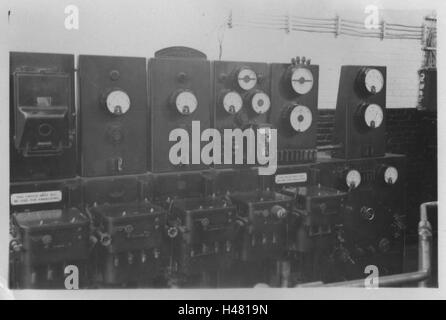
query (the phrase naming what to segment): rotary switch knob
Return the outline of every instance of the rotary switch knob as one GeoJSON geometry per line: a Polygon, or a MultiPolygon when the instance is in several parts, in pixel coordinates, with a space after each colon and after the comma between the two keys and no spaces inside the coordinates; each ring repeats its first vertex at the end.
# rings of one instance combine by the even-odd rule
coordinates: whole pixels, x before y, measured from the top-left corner
{"type": "Polygon", "coordinates": [[[167,230],[167,234],[169,238],[175,238],[178,234],[178,228],[174,227],[169,227],[167,230]]]}
{"type": "Polygon", "coordinates": [[[287,210],[281,206],[280,205],[276,205],[271,208],[271,214],[276,217],[280,219],[283,219],[287,217],[287,210]]]}
{"type": "Polygon", "coordinates": [[[200,220],[200,223],[203,229],[206,230],[210,224],[210,220],[208,218],[204,218],[200,220]]]}
{"type": "Polygon", "coordinates": [[[123,141],[124,137],[124,134],[121,125],[110,125],[107,131],[108,137],[111,143],[115,145],[119,144],[123,141]]]}
{"type": "Polygon", "coordinates": [[[42,236],[41,240],[43,245],[44,245],[45,248],[48,248],[52,242],[53,240],[52,236],[48,234],[43,236],[42,236]]]}
{"type": "Polygon", "coordinates": [[[375,212],[373,208],[363,206],[360,211],[361,217],[368,221],[372,221],[375,217],[375,212]]]}

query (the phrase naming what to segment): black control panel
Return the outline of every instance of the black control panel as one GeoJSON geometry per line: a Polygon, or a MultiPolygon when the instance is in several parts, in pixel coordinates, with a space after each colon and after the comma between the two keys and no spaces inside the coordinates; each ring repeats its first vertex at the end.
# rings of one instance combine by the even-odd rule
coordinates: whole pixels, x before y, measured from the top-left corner
{"type": "Polygon", "coordinates": [[[277,129],[277,151],[279,164],[292,164],[310,162],[316,161],[316,135],[318,112],[318,92],[319,66],[311,64],[311,60],[303,57],[292,58],[291,64],[281,64],[275,63],[271,65],[271,99],[272,103],[271,120],[273,127],[277,129]]]}
{"type": "Polygon", "coordinates": [[[155,57],[149,60],[148,66],[150,107],[150,130],[151,134],[150,143],[150,150],[149,169],[154,172],[180,171],[205,169],[206,165],[202,165],[200,156],[202,143],[190,142],[195,134],[200,139],[202,131],[210,127],[211,84],[210,79],[210,64],[205,55],[198,51],[185,48],[174,47],[156,52],[155,57]],[[181,151],[171,148],[181,139],[187,141],[188,149],[181,151]],[[195,133],[192,128],[194,121],[198,125],[195,133]],[[176,129],[178,134],[172,131],[176,129]]]}
{"type": "Polygon", "coordinates": [[[74,101],[74,55],[64,54],[55,54],[10,52],[10,147],[11,181],[26,181],[56,179],[74,177],[76,173],[77,144],[76,135],[76,113],[74,101]]]}
{"type": "Polygon", "coordinates": [[[385,154],[385,136],[386,130],[385,126],[386,116],[386,67],[378,66],[342,66],[341,70],[337,100],[335,119],[334,144],[341,144],[341,148],[336,153],[336,157],[351,159],[382,156],[385,154]]]}
{"type": "Polygon", "coordinates": [[[382,276],[401,272],[405,238],[406,184],[405,156],[384,154],[386,67],[342,66],[336,115],[334,156],[323,157],[316,152],[316,143],[319,67],[306,58],[294,57],[290,63],[267,63],[243,61],[209,61],[202,52],[187,47],[170,47],[156,52],[153,58],[132,57],[80,55],[76,69],[73,55],[22,53],[10,53],[11,122],[10,249],[10,288],[210,288],[251,287],[264,283],[274,287],[289,287],[315,281],[333,282],[364,277],[364,266],[376,264],[382,276]],[[258,162],[247,163],[244,145],[242,166],[233,162],[240,145],[233,144],[232,163],[224,163],[223,149],[220,163],[204,163],[200,153],[209,142],[201,136],[206,129],[214,129],[214,138],[220,134],[223,148],[224,130],[254,130],[253,142],[277,130],[277,151],[277,165],[270,163],[272,174],[263,176],[258,162]],[[77,71],[79,82],[73,83],[77,71]]]}
{"type": "Polygon", "coordinates": [[[140,133],[147,131],[147,106],[146,83],[145,58],[94,56],[81,55],[79,59],[80,81],[80,109],[81,119],[80,123],[81,151],[81,174],[88,177],[93,176],[100,176],[142,173],[146,171],[146,160],[147,136],[140,133]]]}

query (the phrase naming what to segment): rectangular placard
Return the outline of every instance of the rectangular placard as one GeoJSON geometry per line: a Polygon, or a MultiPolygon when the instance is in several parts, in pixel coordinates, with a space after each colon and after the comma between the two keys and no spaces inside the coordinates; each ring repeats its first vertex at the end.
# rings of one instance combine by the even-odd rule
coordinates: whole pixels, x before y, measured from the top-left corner
{"type": "Polygon", "coordinates": [[[275,183],[278,184],[297,183],[307,182],[307,173],[305,172],[302,173],[284,174],[276,175],[275,178],[275,183]]]}
{"type": "Polygon", "coordinates": [[[19,193],[11,194],[11,205],[27,205],[32,204],[49,203],[60,202],[62,199],[62,192],[59,190],[53,190],[51,191],[32,192],[24,193],[19,193]]]}

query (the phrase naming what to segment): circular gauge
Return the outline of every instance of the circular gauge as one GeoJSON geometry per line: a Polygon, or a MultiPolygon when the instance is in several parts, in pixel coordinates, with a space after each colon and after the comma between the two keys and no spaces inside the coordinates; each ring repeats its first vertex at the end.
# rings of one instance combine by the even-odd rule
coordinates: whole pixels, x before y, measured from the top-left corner
{"type": "Polygon", "coordinates": [[[353,169],[353,170],[348,171],[347,175],[346,176],[346,183],[349,188],[355,188],[359,186],[361,182],[361,176],[359,171],[353,169]]]}
{"type": "Polygon", "coordinates": [[[258,114],[263,114],[267,112],[269,110],[270,106],[270,99],[268,95],[266,93],[259,91],[252,95],[251,102],[252,109],[258,114]]]}
{"type": "Polygon", "coordinates": [[[378,105],[376,104],[370,104],[366,106],[365,107],[363,116],[364,118],[365,124],[370,128],[376,128],[380,127],[383,121],[384,117],[383,109],[378,105]]]}
{"type": "Polygon", "coordinates": [[[254,88],[257,83],[257,76],[255,72],[251,69],[247,68],[243,68],[238,72],[237,77],[237,82],[241,89],[246,90],[250,90],[254,88]]]}
{"type": "Polygon", "coordinates": [[[297,93],[301,95],[308,93],[312,89],[313,85],[313,75],[311,71],[309,69],[301,67],[300,67],[293,69],[291,76],[291,85],[293,90],[297,93]]]}
{"type": "Polygon", "coordinates": [[[109,93],[106,98],[106,106],[110,113],[117,115],[125,114],[129,109],[130,107],[130,99],[126,92],[125,92],[121,90],[114,90],[109,93]]]}
{"type": "Polygon", "coordinates": [[[239,93],[238,93],[234,91],[231,91],[224,94],[222,101],[223,108],[230,114],[234,114],[238,113],[241,109],[243,105],[243,101],[242,98],[239,93]]]}
{"type": "Polygon", "coordinates": [[[388,167],[387,167],[384,173],[384,179],[387,184],[395,184],[398,179],[398,170],[394,167],[390,166],[388,167]]]}
{"type": "Polygon", "coordinates": [[[364,80],[364,84],[366,89],[368,93],[374,94],[378,93],[383,89],[384,83],[384,79],[383,75],[379,70],[375,69],[366,69],[365,72],[364,80]]]}
{"type": "Polygon", "coordinates": [[[301,105],[297,105],[295,106],[294,106],[289,115],[289,120],[292,128],[297,132],[304,132],[309,129],[312,123],[312,115],[311,111],[308,107],[301,105]]]}
{"type": "Polygon", "coordinates": [[[175,101],[174,99],[175,106],[179,113],[183,115],[187,115],[191,114],[197,109],[198,103],[196,96],[190,91],[182,91],[177,94],[176,93],[175,101]]]}

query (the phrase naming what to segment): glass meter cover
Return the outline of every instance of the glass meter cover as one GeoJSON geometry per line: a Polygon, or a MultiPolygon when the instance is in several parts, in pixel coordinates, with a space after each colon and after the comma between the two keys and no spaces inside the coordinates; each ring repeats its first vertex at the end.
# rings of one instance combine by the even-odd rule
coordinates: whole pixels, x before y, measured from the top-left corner
{"type": "Polygon", "coordinates": [[[379,105],[375,104],[370,104],[365,107],[364,114],[364,120],[366,125],[371,128],[376,128],[380,127],[383,121],[384,115],[383,110],[379,105]]]}
{"type": "Polygon", "coordinates": [[[398,179],[398,170],[394,167],[390,166],[388,167],[387,167],[384,173],[384,179],[387,184],[395,184],[398,179]]]}
{"type": "Polygon", "coordinates": [[[124,91],[120,90],[114,90],[107,95],[106,100],[106,106],[110,113],[118,115],[123,114],[124,114],[129,110],[130,106],[130,99],[128,95],[124,91]]]}
{"type": "Polygon", "coordinates": [[[270,106],[270,99],[268,95],[265,93],[260,91],[258,92],[257,92],[252,96],[251,101],[252,109],[258,114],[263,114],[267,112],[269,110],[270,106]]]}
{"type": "Polygon", "coordinates": [[[228,113],[233,114],[238,113],[241,109],[243,105],[243,101],[242,98],[239,93],[238,93],[234,91],[231,91],[224,94],[222,102],[224,108],[228,113]]]}
{"type": "Polygon", "coordinates": [[[196,110],[198,105],[198,101],[196,97],[192,92],[188,91],[182,91],[176,95],[175,102],[175,106],[179,113],[183,115],[187,115],[192,113],[196,110]]]}
{"type": "Polygon", "coordinates": [[[369,93],[374,94],[378,93],[383,89],[384,85],[384,79],[383,75],[379,70],[375,69],[368,69],[365,71],[364,84],[366,89],[369,93]]]}
{"type": "Polygon", "coordinates": [[[246,90],[250,90],[254,88],[256,86],[257,82],[257,76],[255,72],[251,69],[247,68],[243,68],[238,72],[237,77],[237,82],[241,89],[246,90]]]}
{"type": "Polygon", "coordinates": [[[311,111],[308,107],[301,105],[296,105],[292,110],[289,116],[289,120],[292,128],[296,131],[299,132],[303,132],[309,129],[312,123],[312,115],[311,111]]]}
{"type": "Polygon", "coordinates": [[[349,188],[351,187],[355,188],[359,186],[361,182],[361,176],[359,171],[352,169],[354,170],[349,170],[346,176],[346,183],[349,188]]]}
{"type": "Polygon", "coordinates": [[[309,69],[300,67],[293,70],[291,76],[291,83],[293,90],[297,93],[301,95],[308,93],[312,89],[313,85],[313,75],[311,71],[309,69]]]}

